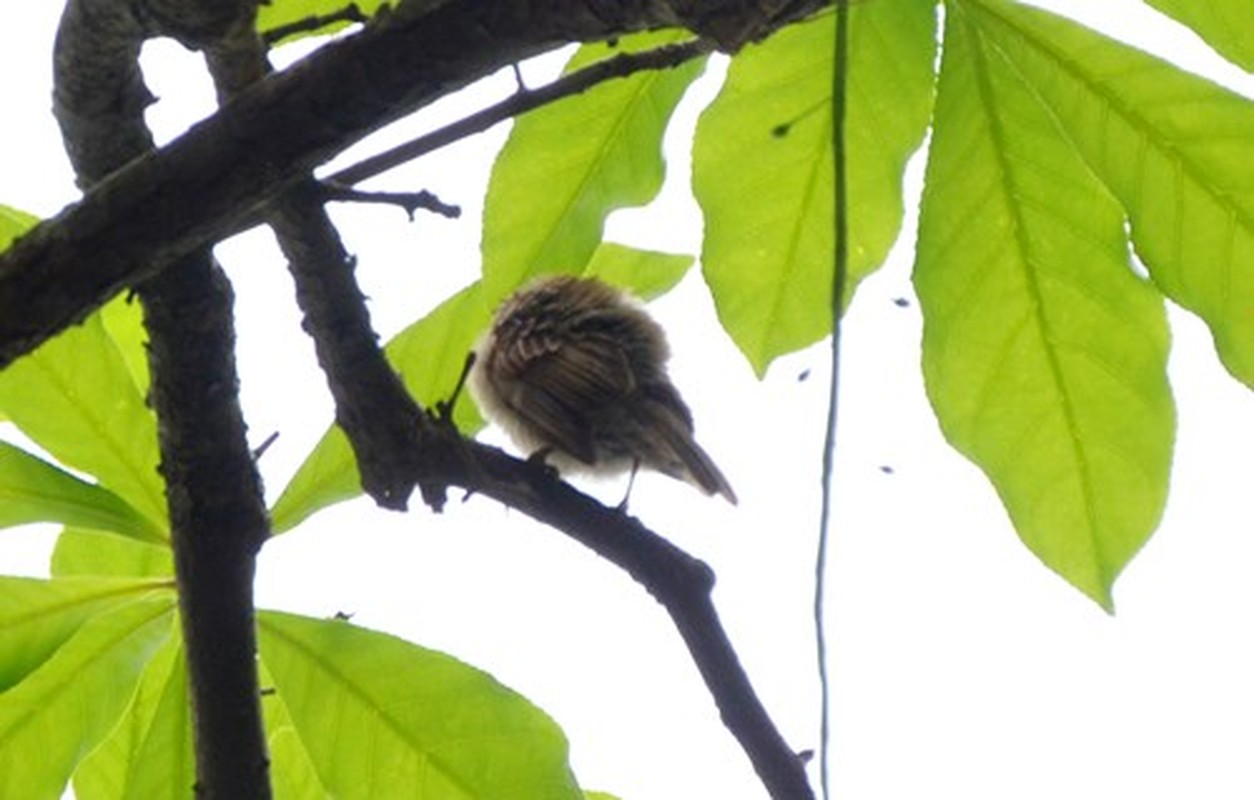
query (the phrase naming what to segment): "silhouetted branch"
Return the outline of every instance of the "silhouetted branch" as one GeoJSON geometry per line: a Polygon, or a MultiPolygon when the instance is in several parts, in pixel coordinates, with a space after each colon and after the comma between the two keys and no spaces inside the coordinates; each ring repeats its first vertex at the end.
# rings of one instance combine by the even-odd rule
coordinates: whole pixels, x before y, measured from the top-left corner
{"type": "MultiPolygon", "coordinates": [[[[193,715],[198,797],[214,800],[269,800],[268,764],[258,691],[252,591],[256,554],[269,532],[260,481],[246,438],[235,368],[231,288],[206,247],[185,254],[174,267],[140,282],[135,289],[143,305],[151,379],[149,397],[158,419],[158,440],[170,522],[193,715]]],[[[57,33],[55,111],[80,182],[88,186],[152,148],[142,113],[149,97],[138,70],[138,49],[156,21],[172,14],[178,25],[162,31],[188,42],[220,37],[251,22],[251,7],[243,3],[162,2],[147,8],[143,3],[70,0],[57,33]]],[[[170,787],[185,793],[194,787],[170,787]]]]}
{"type": "Polygon", "coordinates": [[[460,217],[461,211],[460,207],[444,203],[434,194],[426,190],[411,192],[364,191],[323,181],[322,186],[322,198],[328,201],[370,203],[394,205],[404,209],[411,220],[417,210],[422,209],[452,219],[460,217]]]}
{"type": "MultiPolygon", "coordinates": [[[[408,0],[383,20],[330,44],[292,68],[258,83],[161,151],[140,156],[93,187],[86,197],[24,236],[0,257],[0,367],[30,350],[56,332],[81,319],[124,287],[150,276],[186,255],[231,233],[294,182],[366,134],[492,72],[563,42],[600,40],[644,29],[681,26],[733,49],[824,4],[825,0],[738,0],[654,0],[644,3],[606,3],[599,0],[552,0],[539,6],[531,0],[448,0],[417,12],[409,10],[424,3],[408,0]]],[[[122,99],[130,106],[146,104],[147,93],[122,99]]]]}

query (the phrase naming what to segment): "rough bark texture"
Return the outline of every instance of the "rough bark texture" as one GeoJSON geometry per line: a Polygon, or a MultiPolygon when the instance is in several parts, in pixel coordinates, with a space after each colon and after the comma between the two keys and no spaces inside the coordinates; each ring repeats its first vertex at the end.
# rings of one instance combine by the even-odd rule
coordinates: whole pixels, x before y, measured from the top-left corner
{"type": "Polygon", "coordinates": [[[209,253],[197,253],[141,285],[137,293],[144,305],[153,386],[149,398],[158,415],[163,477],[166,484],[193,711],[198,797],[214,800],[261,800],[269,797],[268,769],[257,673],[253,586],[256,554],[269,532],[259,479],[246,440],[235,369],[231,288],[209,253]]]}
{"type": "MultiPolygon", "coordinates": [[[[261,486],[246,440],[235,371],[232,290],[206,247],[183,255],[173,267],[135,286],[144,308],[151,378],[150,401],[157,415],[162,477],[165,481],[192,702],[197,763],[197,796],[217,800],[264,800],[270,796],[257,674],[252,594],[255,555],[269,532],[261,486]]],[[[89,186],[153,147],[141,113],[149,98],[136,61],[143,39],[159,30],[187,41],[226,34],[233,24],[247,25],[250,17],[222,2],[205,11],[194,3],[126,4],[92,0],[70,0],[56,38],[55,111],[81,185],[89,186]],[[152,24],[172,14],[178,25],[164,30],[152,24]]]]}

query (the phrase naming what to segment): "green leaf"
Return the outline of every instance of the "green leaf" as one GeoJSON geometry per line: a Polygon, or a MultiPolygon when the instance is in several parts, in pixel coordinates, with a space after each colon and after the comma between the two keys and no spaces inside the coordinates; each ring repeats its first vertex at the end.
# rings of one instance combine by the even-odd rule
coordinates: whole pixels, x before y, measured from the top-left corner
{"type": "Polygon", "coordinates": [[[271,734],[268,743],[271,766],[271,783],[275,800],[324,800],[332,795],[320,784],[316,770],[295,729],[289,724],[271,734]]]}
{"type": "Polygon", "coordinates": [[[964,4],[954,4],[947,21],[934,131],[923,199],[914,279],[924,316],[923,363],[928,393],[947,439],[988,473],[1023,540],[1045,563],[1109,610],[1114,578],[1155,528],[1165,503],[1174,430],[1174,410],[1165,373],[1169,341],[1162,299],[1130,266],[1120,209],[1075,153],[1035,91],[1019,77],[964,4]]]}
{"type": "Polygon", "coordinates": [[[100,531],[67,527],[58,538],[51,558],[51,574],[55,577],[73,577],[171,578],[174,574],[173,555],[168,543],[153,544],[100,531]]]}
{"type": "Polygon", "coordinates": [[[124,294],[103,306],[100,313],[105,332],[112,341],[129,370],[137,392],[143,397],[147,397],[150,381],[147,354],[147,333],[143,323],[143,310],[141,304],[131,296],[124,294]]]}
{"type": "Polygon", "coordinates": [[[38,217],[15,208],[0,204],[0,252],[5,251],[17,237],[34,227],[40,221],[38,217]]]}
{"type": "Polygon", "coordinates": [[[346,436],[338,426],[331,426],[323,436],[286,486],[270,512],[272,535],[278,535],[291,529],[320,509],[355,498],[362,493],[359,476],[354,457],[346,436]]]}
{"type": "Polygon", "coordinates": [[[196,776],[192,739],[192,728],[187,690],[185,654],[176,624],[172,626],[172,633],[145,668],[132,702],[111,734],[74,772],[75,800],[147,800],[151,798],[185,798],[193,796],[196,776]]]}
{"type": "Polygon", "coordinates": [[[88,619],[152,589],[151,581],[81,580],[44,580],[0,576],[0,694],[20,682],[49,658],[76,633],[88,619]]]}
{"type": "Polygon", "coordinates": [[[628,289],[636,296],[646,300],[655,298],[668,292],[682,279],[694,262],[693,256],[643,250],[611,242],[602,242],[588,263],[585,274],[628,289]]]}
{"type": "MultiPolygon", "coordinates": [[[[668,120],[686,89],[702,70],[705,60],[696,60],[669,70],[643,72],[596,86],[583,94],[541,108],[519,119],[494,165],[485,203],[482,249],[484,300],[489,308],[533,276],[552,272],[581,273],[602,239],[604,218],[614,209],[645,204],[656,196],[662,185],[665,167],[660,148],[668,120]]],[[[686,35],[672,30],[630,36],[620,40],[617,49],[601,44],[582,46],[566,67],[569,72],[620,52],[644,50],[680,40],[686,35]]]]}
{"type": "Polygon", "coordinates": [[[263,715],[270,760],[270,770],[272,789],[275,800],[325,800],[332,795],[320,781],[316,768],[300,736],[283,699],[274,689],[274,680],[264,661],[259,661],[260,682],[263,690],[263,715]]]}
{"type": "MultiPolygon", "coordinates": [[[[270,0],[259,5],[257,9],[256,30],[264,34],[277,28],[305,21],[313,17],[320,17],[343,12],[348,3],[343,0],[270,0]]],[[[346,27],[351,23],[340,21],[313,30],[291,35],[283,38],[284,43],[312,35],[330,34],[346,27]]],[[[391,0],[353,0],[353,3],[362,14],[368,17],[374,17],[382,6],[396,4],[391,0]]]]}
{"type": "Polygon", "coordinates": [[[342,621],[317,620],[266,611],[259,615],[260,651],[278,693],[327,793],[342,798],[552,798],[582,798],[568,765],[566,740],[556,725],[534,706],[487,675],[443,654],[430,651],[390,636],[361,629],[342,621]]]}
{"type": "Polygon", "coordinates": [[[163,485],[157,470],[158,457],[155,420],[115,342],[106,332],[99,315],[94,315],[80,325],[68,329],[0,372],[0,408],[23,432],[63,464],[87,473],[125,500],[154,527],[165,528],[166,510],[163,485]]]}
{"type": "Polygon", "coordinates": [[[1148,4],[1193,29],[1217,51],[1249,72],[1254,71],[1254,17],[1249,0],[1145,0],[1148,4]]]}
{"type": "Polygon", "coordinates": [[[77,763],[105,737],[129,704],[139,677],[152,654],[170,634],[176,602],[173,591],[148,591],[141,596],[90,617],[41,665],[0,697],[0,797],[45,798],[59,797],[77,763]]]}
{"type": "Polygon", "coordinates": [[[271,763],[271,782],[275,800],[325,800],[332,795],[320,781],[316,768],[304,744],[282,697],[274,689],[274,679],[262,660],[259,665],[263,690],[263,705],[264,723],[268,738],[268,746],[271,763]]]}
{"type": "Polygon", "coordinates": [[[55,522],[109,531],[149,542],[165,542],[165,532],[141,516],[128,504],[112,492],[85,482],[62,470],[8,443],[0,442],[0,528],[34,522],[55,522]]]}
{"type": "Polygon", "coordinates": [[[983,35],[1041,98],[1085,162],[1123,205],[1129,217],[1136,250],[1160,290],[1207,322],[1225,367],[1248,386],[1254,386],[1254,135],[1254,102],[1143,53],[1109,40],[1067,20],[1017,5],[986,1],[955,4],[977,22],[983,35]]]}
{"type": "MultiPolygon", "coordinates": [[[[724,88],[700,118],[693,150],[693,190],[706,218],[702,262],[722,323],[760,376],[775,357],[815,342],[829,333],[834,234],[831,99],[834,15],[829,13],[779,31],[760,45],[748,47],[732,60],[724,88]]],[[[848,298],[859,281],[882,263],[899,232],[903,210],[901,179],[907,159],[923,140],[931,109],[936,41],[934,4],[917,0],[876,0],[851,7],[846,148],[850,151],[848,179],[850,218],[848,298]]]]}

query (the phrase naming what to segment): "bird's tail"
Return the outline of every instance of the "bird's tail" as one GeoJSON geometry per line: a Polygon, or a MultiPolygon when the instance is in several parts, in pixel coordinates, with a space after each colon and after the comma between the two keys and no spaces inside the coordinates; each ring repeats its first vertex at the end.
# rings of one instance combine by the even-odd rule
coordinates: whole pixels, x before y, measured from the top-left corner
{"type": "Polygon", "coordinates": [[[678,460],[683,464],[684,470],[680,477],[711,495],[720,494],[734,506],[738,503],[737,497],[726,478],[707,453],[697,444],[690,431],[684,430],[669,438],[669,442],[678,460]]]}

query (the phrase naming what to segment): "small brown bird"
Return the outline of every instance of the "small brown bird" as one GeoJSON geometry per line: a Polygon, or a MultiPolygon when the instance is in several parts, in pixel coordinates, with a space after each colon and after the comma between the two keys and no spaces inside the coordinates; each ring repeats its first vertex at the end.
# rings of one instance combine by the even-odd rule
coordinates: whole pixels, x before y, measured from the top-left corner
{"type": "Polygon", "coordinates": [[[687,482],[711,495],[720,494],[735,505],[737,497],[724,476],[694,439],[692,414],[668,378],[665,366],[670,354],[663,331],[636,299],[598,280],[546,275],[516,293],[498,308],[492,326],[476,346],[476,358],[468,384],[481,409],[523,449],[543,454],[559,470],[577,470],[610,475],[647,467],[687,482]]]}

